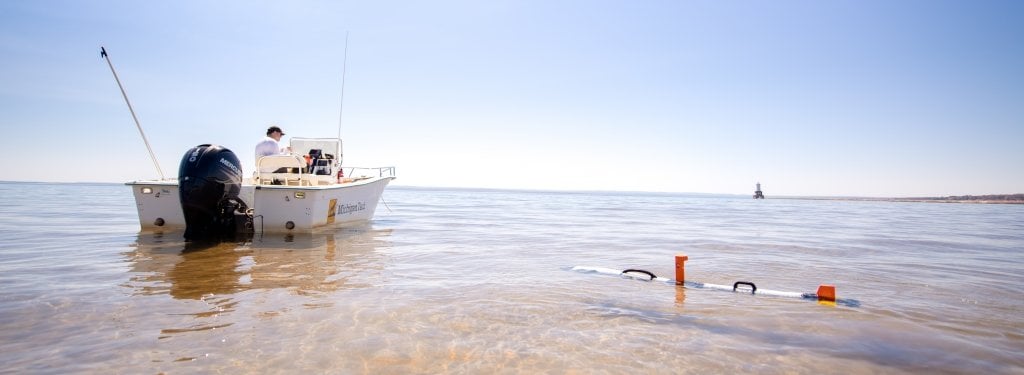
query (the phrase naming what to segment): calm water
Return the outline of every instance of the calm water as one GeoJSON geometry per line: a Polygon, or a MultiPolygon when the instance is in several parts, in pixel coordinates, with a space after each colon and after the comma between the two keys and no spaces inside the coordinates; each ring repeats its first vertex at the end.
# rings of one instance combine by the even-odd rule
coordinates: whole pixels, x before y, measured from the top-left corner
{"type": "Polygon", "coordinates": [[[179,233],[140,233],[130,191],[122,185],[0,183],[0,373],[216,373],[445,373],[688,373],[1024,373],[1024,206],[786,200],[620,193],[566,193],[388,188],[374,222],[364,226],[301,236],[272,235],[201,249],[186,246],[179,233]],[[859,307],[825,305],[803,300],[696,289],[568,270],[575,265],[645,269],[671,279],[675,253],[686,253],[688,280],[723,284],[745,279],[764,289],[812,293],[820,283],[835,283],[840,297],[859,300],[859,307]]]}

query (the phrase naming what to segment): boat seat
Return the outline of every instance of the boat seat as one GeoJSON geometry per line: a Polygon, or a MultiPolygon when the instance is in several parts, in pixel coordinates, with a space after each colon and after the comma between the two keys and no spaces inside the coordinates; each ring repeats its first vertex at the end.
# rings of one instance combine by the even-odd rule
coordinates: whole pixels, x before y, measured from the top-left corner
{"type": "Polygon", "coordinates": [[[257,183],[263,185],[271,185],[276,180],[285,185],[302,185],[304,182],[308,184],[308,179],[303,178],[303,169],[307,167],[305,159],[297,155],[272,155],[260,157],[257,161],[257,183]]]}

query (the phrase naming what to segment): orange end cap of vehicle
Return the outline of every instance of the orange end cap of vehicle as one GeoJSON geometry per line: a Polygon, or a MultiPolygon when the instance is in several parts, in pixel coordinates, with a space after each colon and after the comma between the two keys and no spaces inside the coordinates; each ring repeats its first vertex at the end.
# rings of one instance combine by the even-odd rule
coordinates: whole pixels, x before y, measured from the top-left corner
{"type": "Polygon", "coordinates": [[[819,301],[823,300],[835,302],[836,298],[835,286],[833,285],[821,284],[818,288],[817,293],[816,293],[819,301]]]}

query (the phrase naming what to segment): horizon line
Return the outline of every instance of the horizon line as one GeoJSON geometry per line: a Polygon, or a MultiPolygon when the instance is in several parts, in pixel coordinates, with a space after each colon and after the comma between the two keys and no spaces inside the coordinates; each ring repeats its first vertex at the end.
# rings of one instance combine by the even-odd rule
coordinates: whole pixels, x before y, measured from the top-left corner
{"type": "MultiPolygon", "coordinates": [[[[627,193],[631,194],[680,195],[731,196],[744,197],[751,194],[674,191],[611,190],[593,189],[562,189],[540,188],[511,188],[489,187],[455,186],[406,185],[398,183],[391,186],[405,188],[443,190],[477,190],[500,191],[538,192],[561,193],[627,193]]],[[[1024,196],[1024,193],[988,193],[986,194],[954,194],[938,196],[869,196],[847,195],[770,195],[775,199],[845,199],[868,200],[903,200],[948,198],[955,197],[1019,196],[1024,196]]],[[[0,180],[0,183],[56,184],[84,184],[123,185],[127,182],[91,181],[45,181],[23,180],[0,180]]]]}

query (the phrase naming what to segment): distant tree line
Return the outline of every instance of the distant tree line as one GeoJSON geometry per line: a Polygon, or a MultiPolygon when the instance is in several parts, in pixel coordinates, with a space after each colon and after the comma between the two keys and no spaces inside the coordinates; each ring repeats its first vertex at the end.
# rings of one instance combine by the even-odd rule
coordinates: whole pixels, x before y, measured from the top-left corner
{"type": "Polygon", "coordinates": [[[941,201],[957,201],[961,202],[980,201],[996,202],[1015,203],[1024,203],[1024,194],[1000,194],[998,195],[974,195],[952,196],[942,197],[920,198],[913,198],[916,199],[941,201]]]}

